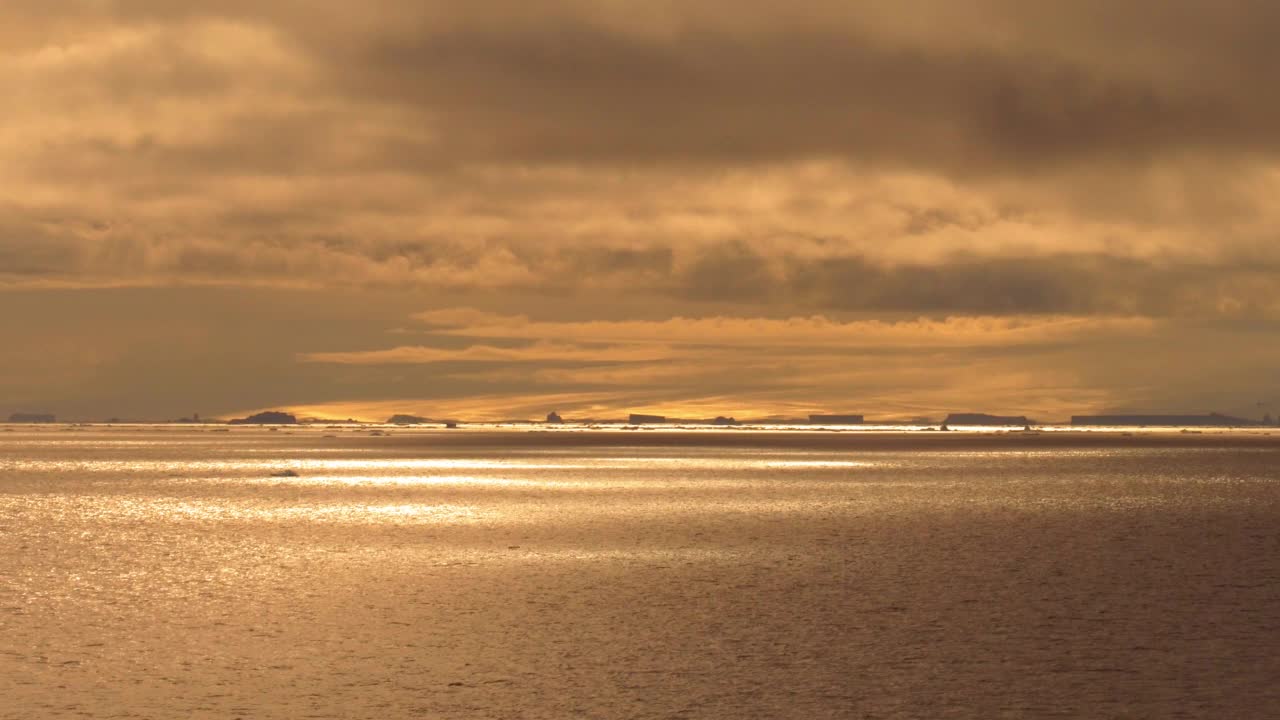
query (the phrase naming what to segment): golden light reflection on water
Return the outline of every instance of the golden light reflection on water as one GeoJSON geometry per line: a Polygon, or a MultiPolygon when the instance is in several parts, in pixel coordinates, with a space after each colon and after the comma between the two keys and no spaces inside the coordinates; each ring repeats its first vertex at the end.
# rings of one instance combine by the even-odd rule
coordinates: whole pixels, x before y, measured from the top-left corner
{"type": "Polygon", "coordinates": [[[759,467],[769,468],[792,469],[848,468],[886,467],[891,464],[884,462],[817,460],[775,460],[773,461],[762,461],[758,463],[759,467]]]}
{"type": "MultiPolygon", "coordinates": [[[[624,476],[563,479],[540,477],[526,477],[459,475],[306,475],[295,477],[263,477],[241,478],[198,477],[170,479],[170,483],[212,483],[293,486],[330,486],[407,487],[420,486],[490,488],[542,488],[568,492],[637,489],[668,490],[705,488],[718,490],[760,488],[770,485],[769,479],[698,478],[674,477],[628,477],[624,476]]],[[[825,480],[805,478],[787,481],[794,488],[812,487],[816,488],[844,484],[844,480],[825,480]]],[[[882,481],[878,484],[903,484],[908,481],[882,481]]]]}
{"type": "Polygon", "coordinates": [[[158,472],[201,474],[215,471],[234,472],[253,472],[277,470],[284,466],[301,469],[324,471],[348,470],[389,472],[438,469],[504,470],[508,469],[545,470],[583,469],[591,466],[565,463],[508,462],[444,459],[336,459],[322,460],[292,457],[287,459],[165,460],[70,460],[24,459],[0,461],[0,470],[59,472],[103,472],[107,473],[158,472]]]}
{"type": "MultiPolygon", "coordinates": [[[[334,485],[345,486],[412,486],[519,487],[537,487],[557,485],[553,481],[511,477],[449,474],[451,475],[310,475],[295,477],[233,478],[229,482],[269,485],[293,485],[316,486],[334,485]]],[[[197,477],[194,481],[208,481],[197,477]]]]}
{"type": "Polygon", "coordinates": [[[283,468],[312,472],[359,471],[361,477],[400,472],[432,470],[466,470],[569,471],[617,468],[679,467],[686,469],[746,470],[755,469],[842,469],[888,467],[895,463],[882,460],[809,460],[741,458],[621,457],[597,458],[588,463],[550,462],[517,458],[499,461],[436,458],[318,459],[302,457],[291,457],[287,459],[163,460],[81,460],[31,459],[0,460],[0,470],[35,472],[123,473],[137,472],[199,475],[214,473],[246,473],[278,471],[283,468]]]}
{"type": "MultiPolygon", "coordinates": [[[[1175,507],[1186,500],[1152,484],[1187,486],[1179,474],[1146,479],[1146,467],[1115,465],[1103,481],[1090,474],[1071,474],[1045,481],[1037,464],[1052,458],[1058,462],[1141,457],[1176,463],[1187,453],[1213,453],[1202,449],[1038,449],[1004,445],[991,450],[951,449],[945,452],[865,452],[691,447],[683,449],[613,446],[602,450],[451,448],[456,453],[481,453],[480,457],[405,457],[408,452],[449,452],[436,447],[343,448],[344,456],[291,442],[261,451],[250,434],[226,445],[167,441],[100,443],[100,448],[63,457],[36,452],[0,459],[0,471],[24,478],[25,501],[16,505],[0,495],[0,510],[15,516],[91,519],[110,523],[244,523],[302,527],[311,523],[376,528],[400,524],[483,525],[487,528],[549,526],[634,520],[641,523],[812,515],[848,513],[891,514],[983,507],[1030,511],[1089,508],[1175,507]],[[1093,486],[1119,478],[1129,484],[1122,496],[1093,486]]],[[[1199,476],[1196,483],[1218,482],[1217,476],[1199,476]]]]}
{"type": "MultiPolygon", "coordinates": [[[[310,522],[367,524],[390,520],[410,520],[416,522],[450,524],[477,522],[495,517],[495,512],[464,504],[336,502],[270,503],[231,501],[225,499],[191,500],[160,498],[51,496],[41,501],[25,503],[22,509],[29,516],[43,515],[53,519],[81,518],[95,522],[120,523],[161,522],[283,522],[303,520],[310,522]]],[[[4,509],[8,503],[0,501],[0,509],[4,509]]]]}

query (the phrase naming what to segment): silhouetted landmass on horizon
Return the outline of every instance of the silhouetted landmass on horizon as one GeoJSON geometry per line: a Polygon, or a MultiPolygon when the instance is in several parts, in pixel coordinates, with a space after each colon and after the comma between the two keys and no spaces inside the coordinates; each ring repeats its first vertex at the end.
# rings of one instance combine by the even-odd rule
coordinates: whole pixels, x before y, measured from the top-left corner
{"type": "Polygon", "coordinates": [[[944,421],[945,425],[995,426],[1010,425],[1017,425],[1026,426],[1033,423],[1026,416],[1003,416],[980,413],[951,413],[944,421]]]}
{"type": "Polygon", "coordinates": [[[860,414],[811,414],[808,421],[812,424],[845,425],[855,425],[864,423],[864,416],[860,414]]]}
{"type": "Polygon", "coordinates": [[[1204,415],[1087,415],[1073,416],[1070,423],[1074,426],[1205,426],[1230,427],[1261,426],[1267,424],[1257,420],[1229,416],[1215,413],[1204,415]]]}
{"type": "Polygon", "coordinates": [[[717,416],[713,418],[671,418],[664,416],[640,414],[631,414],[628,419],[629,425],[651,424],[692,425],[737,426],[743,423],[732,416],[717,416]]]}
{"type": "MultiPolygon", "coordinates": [[[[1111,414],[1070,416],[1069,421],[1057,420],[1043,423],[1023,415],[1010,416],[973,412],[951,413],[941,420],[919,417],[908,419],[868,420],[865,415],[849,413],[814,413],[805,417],[763,416],[740,419],[729,415],[695,418],[633,413],[625,417],[585,417],[565,418],[557,411],[550,411],[542,421],[523,418],[465,421],[471,424],[488,425],[528,425],[567,424],[591,426],[620,425],[718,426],[726,427],[772,425],[803,426],[873,426],[886,429],[895,426],[990,426],[1019,426],[1050,425],[1083,427],[1120,426],[1180,427],[1193,426],[1226,427],[1271,427],[1275,425],[1270,415],[1263,419],[1234,416],[1216,412],[1204,414],[1111,414]]],[[[265,411],[243,418],[220,420],[203,418],[198,414],[169,420],[127,419],[117,416],[93,422],[108,424],[179,424],[224,423],[234,425],[379,425],[460,425],[464,420],[399,413],[381,421],[311,417],[298,417],[285,411],[265,411]]],[[[6,422],[15,424],[58,423],[57,417],[51,413],[13,412],[6,422]]]]}
{"type": "Polygon", "coordinates": [[[387,424],[405,425],[430,423],[432,422],[429,418],[406,414],[395,414],[386,421],[387,424]]]}
{"type": "Polygon", "coordinates": [[[228,424],[236,425],[247,424],[263,424],[290,425],[298,423],[297,418],[292,414],[276,411],[268,411],[255,414],[245,418],[235,419],[228,421],[228,424]]]}
{"type": "Polygon", "coordinates": [[[52,414],[34,413],[19,413],[10,414],[8,422],[29,424],[36,423],[56,423],[56,416],[52,414]]]}

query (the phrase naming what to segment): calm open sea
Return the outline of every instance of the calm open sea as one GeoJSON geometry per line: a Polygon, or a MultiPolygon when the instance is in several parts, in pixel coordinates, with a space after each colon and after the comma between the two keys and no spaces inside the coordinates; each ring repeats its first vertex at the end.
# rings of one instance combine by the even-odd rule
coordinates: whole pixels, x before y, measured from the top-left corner
{"type": "Polygon", "coordinates": [[[0,717],[7,718],[1025,718],[1029,717],[1280,718],[1280,436],[1261,433],[822,433],[787,431],[392,430],[375,437],[368,428],[38,427],[0,427],[0,717]]]}

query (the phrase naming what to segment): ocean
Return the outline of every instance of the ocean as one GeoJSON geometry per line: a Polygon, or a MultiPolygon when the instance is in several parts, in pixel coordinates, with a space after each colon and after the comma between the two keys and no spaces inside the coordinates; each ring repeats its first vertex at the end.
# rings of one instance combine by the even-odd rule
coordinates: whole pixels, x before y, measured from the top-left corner
{"type": "Polygon", "coordinates": [[[1105,718],[1280,718],[1280,436],[1275,430],[1134,433],[706,430],[483,427],[458,429],[353,427],[73,426],[0,426],[0,718],[1105,718]]]}

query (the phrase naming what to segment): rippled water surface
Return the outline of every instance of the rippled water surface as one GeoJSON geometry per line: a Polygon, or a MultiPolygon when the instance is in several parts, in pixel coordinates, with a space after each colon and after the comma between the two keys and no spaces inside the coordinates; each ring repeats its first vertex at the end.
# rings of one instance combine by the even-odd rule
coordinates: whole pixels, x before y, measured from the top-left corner
{"type": "Polygon", "coordinates": [[[395,430],[382,437],[360,428],[42,427],[0,428],[0,717],[441,718],[1280,717],[1280,437],[1262,434],[1061,435],[880,433],[395,430]]]}

